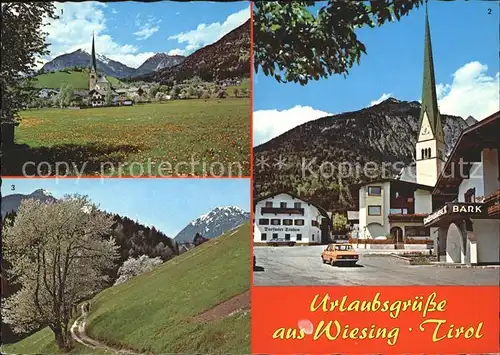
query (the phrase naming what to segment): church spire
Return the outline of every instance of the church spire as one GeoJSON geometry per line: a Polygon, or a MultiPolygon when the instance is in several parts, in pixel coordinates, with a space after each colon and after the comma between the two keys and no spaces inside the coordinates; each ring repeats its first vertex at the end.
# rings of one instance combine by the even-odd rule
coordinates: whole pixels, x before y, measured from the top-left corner
{"type": "Polygon", "coordinates": [[[94,36],[94,32],[93,34],[92,42],[91,57],[91,70],[97,71],[96,70],[96,60],[95,51],[94,36]]]}
{"type": "Polygon", "coordinates": [[[438,106],[437,99],[435,77],[432,51],[430,30],[429,23],[427,5],[427,0],[426,3],[425,26],[424,62],[423,83],[421,101],[422,99],[420,118],[420,127],[426,113],[427,115],[432,133],[436,139],[443,138],[439,136],[442,130],[438,106]]]}

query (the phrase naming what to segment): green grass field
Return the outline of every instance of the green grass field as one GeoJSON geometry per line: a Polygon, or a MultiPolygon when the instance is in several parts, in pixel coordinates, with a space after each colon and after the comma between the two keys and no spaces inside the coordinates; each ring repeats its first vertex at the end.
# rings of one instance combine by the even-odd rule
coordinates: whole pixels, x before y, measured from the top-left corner
{"type": "MultiPolygon", "coordinates": [[[[67,71],[59,71],[52,73],[48,73],[37,75],[36,79],[33,83],[34,87],[39,88],[43,88],[60,89],[63,84],[69,84],[75,89],[89,89],[89,76],[88,72],[84,71],[67,71]]],[[[121,81],[113,77],[107,76],[108,81],[110,82],[112,86],[116,86],[121,81]]]]}
{"type": "MultiPolygon", "coordinates": [[[[250,312],[237,312],[220,319],[204,323],[195,322],[192,318],[224,301],[249,289],[250,277],[250,225],[246,223],[233,235],[229,232],[167,262],[150,272],[136,277],[120,285],[104,290],[92,300],[91,312],[88,321],[88,333],[91,337],[114,347],[133,349],[139,352],[149,351],[155,354],[168,353],[217,353],[250,354],[250,312]]],[[[51,332],[45,329],[15,344],[5,347],[5,351],[12,353],[57,353],[51,332]]],[[[81,353],[82,349],[78,347],[74,352],[81,353]]]]}
{"type": "Polygon", "coordinates": [[[191,175],[228,176],[249,175],[250,167],[250,106],[248,98],[229,98],[221,100],[178,100],[161,103],[146,104],[127,107],[111,107],[75,110],[67,109],[37,109],[21,112],[21,124],[16,128],[15,135],[16,143],[24,147],[22,151],[13,151],[13,158],[5,157],[6,164],[11,164],[15,160],[14,166],[5,165],[4,175],[22,175],[21,166],[26,161],[42,162],[47,161],[51,163],[53,174],[56,162],[73,162],[84,175],[97,175],[102,173],[112,176],[124,176],[157,175],[168,176],[191,175]]]}

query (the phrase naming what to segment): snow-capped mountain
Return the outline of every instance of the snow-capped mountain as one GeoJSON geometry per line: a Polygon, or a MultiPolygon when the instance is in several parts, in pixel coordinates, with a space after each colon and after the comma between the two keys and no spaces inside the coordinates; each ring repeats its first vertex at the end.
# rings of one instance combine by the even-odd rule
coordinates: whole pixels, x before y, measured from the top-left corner
{"type": "Polygon", "coordinates": [[[166,68],[172,67],[181,63],[182,63],[185,58],[184,56],[176,55],[169,55],[165,53],[156,53],[155,55],[149,58],[138,68],[135,75],[142,75],[157,71],[166,68]]]}
{"type": "Polygon", "coordinates": [[[28,195],[20,194],[15,194],[3,196],[1,202],[1,208],[2,220],[6,214],[13,211],[17,211],[20,205],[22,200],[33,199],[38,200],[44,202],[54,202],[58,200],[53,197],[51,193],[46,190],[42,189],[38,189],[28,195]]]}
{"type": "Polygon", "coordinates": [[[225,207],[218,207],[194,220],[175,236],[175,241],[179,243],[192,242],[196,234],[199,233],[206,238],[215,238],[232,229],[244,223],[250,219],[250,213],[245,211],[238,207],[232,206],[225,207]]]}
{"type": "MultiPolygon", "coordinates": [[[[46,72],[51,71],[58,71],[75,67],[87,68],[90,66],[91,58],[91,54],[85,50],[79,49],[73,52],[61,55],[46,63],[41,69],[46,72]]],[[[105,75],[117,78],[124,78],[133,76],[135,74],[136,70],[125,65],[117,61],[112,60],[100,54],[96,54],[96,63],[98,72],[105,75]]]]}
{"type": "MultiPolygon", "coordinates": [[[[164,53],[158,53],[147,59],[138,69],[129,67],[120,62],[111,59],[103,55],[96,53],[97,72],[117,78],[127,78],[152,72],[161,69],[179,64],[184,60],[184,56],[170,56],[164,53]]],[[[79,49],[73,52],[61,55],[46,63],[41,69],[46,72],[53,71],[57,71],[69,69],[74,67],[89,68],[91,60],[91,54],[87,51],[83,49],[79,49]]]]}

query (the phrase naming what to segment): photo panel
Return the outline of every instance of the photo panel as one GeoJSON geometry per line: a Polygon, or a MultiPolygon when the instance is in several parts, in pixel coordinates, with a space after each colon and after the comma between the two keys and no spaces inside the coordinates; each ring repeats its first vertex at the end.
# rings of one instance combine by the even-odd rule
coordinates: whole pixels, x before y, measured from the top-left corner
{"type": "Polygon", "coordinates": [[[132,354],[250,353],[250,197],[250,179],[41,179],[2,179],[2,217],[3,223],[2,246],[2,353],[17,354],[107,354],[122,351],[132,354]]]}
{"type": "Polygon", "coordinates": [[[2,120],[2,176],[42,176],[185,177],[250,177],[251,134],[250,117],[250,2],[168,1],[141,2],[137,1],[105,2],[78,2],[48,2],[41,5],[11,3],[2,8],[2,34],[5,39],[2,57],[5,79],[2,120]],[[23,51],[28,44],[30,52],[23,51]]]}
{"type": "Polygon", "coordinates": [[[500,272],[499,165],[500,120],[498,84],[498,7],[489,2],[418,1],[396,2],[332,1],[289,4],[275,1],[257,2],[253,5],[254,45],[253,108],[253,233],[252,346],[253,353],[387,353],[396,354],[497,352],[500,272]],[[473,312],[462,311],[473,295],[481,295],[481,301],[475,304],[473,312]]]}

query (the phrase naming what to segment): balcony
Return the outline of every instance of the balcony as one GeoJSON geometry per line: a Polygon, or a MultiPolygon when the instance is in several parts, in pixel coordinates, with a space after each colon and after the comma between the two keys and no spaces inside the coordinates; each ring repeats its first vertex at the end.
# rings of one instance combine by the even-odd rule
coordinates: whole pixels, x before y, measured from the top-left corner
{"type": "Polygon", "coordinates": [[[484,198],[484,204],[487,208],[488,212],[488,216],[492,217],[496,217],[500,216],[500,190],[498,190],[492,194],[489,195],[484,198]]]}
{"type": "Polygon", "coordinates": [[[297,208],[277,207],[262,207],[261,209],[261,213],[262,215],[267,214],[275,214],[273,215],[282,214],[286,214],[290,215],[295,214],[300,215],[304,215],[304,208],[297,208]]]}
{"type": "Polygon", "coordinates": [[[423,223],[424,219],[424,218],[428,216],[429,215],[424,213],[420,213],[418,214],[389,214],[388,216],[389,222],[412,222],[423,223]]]}

